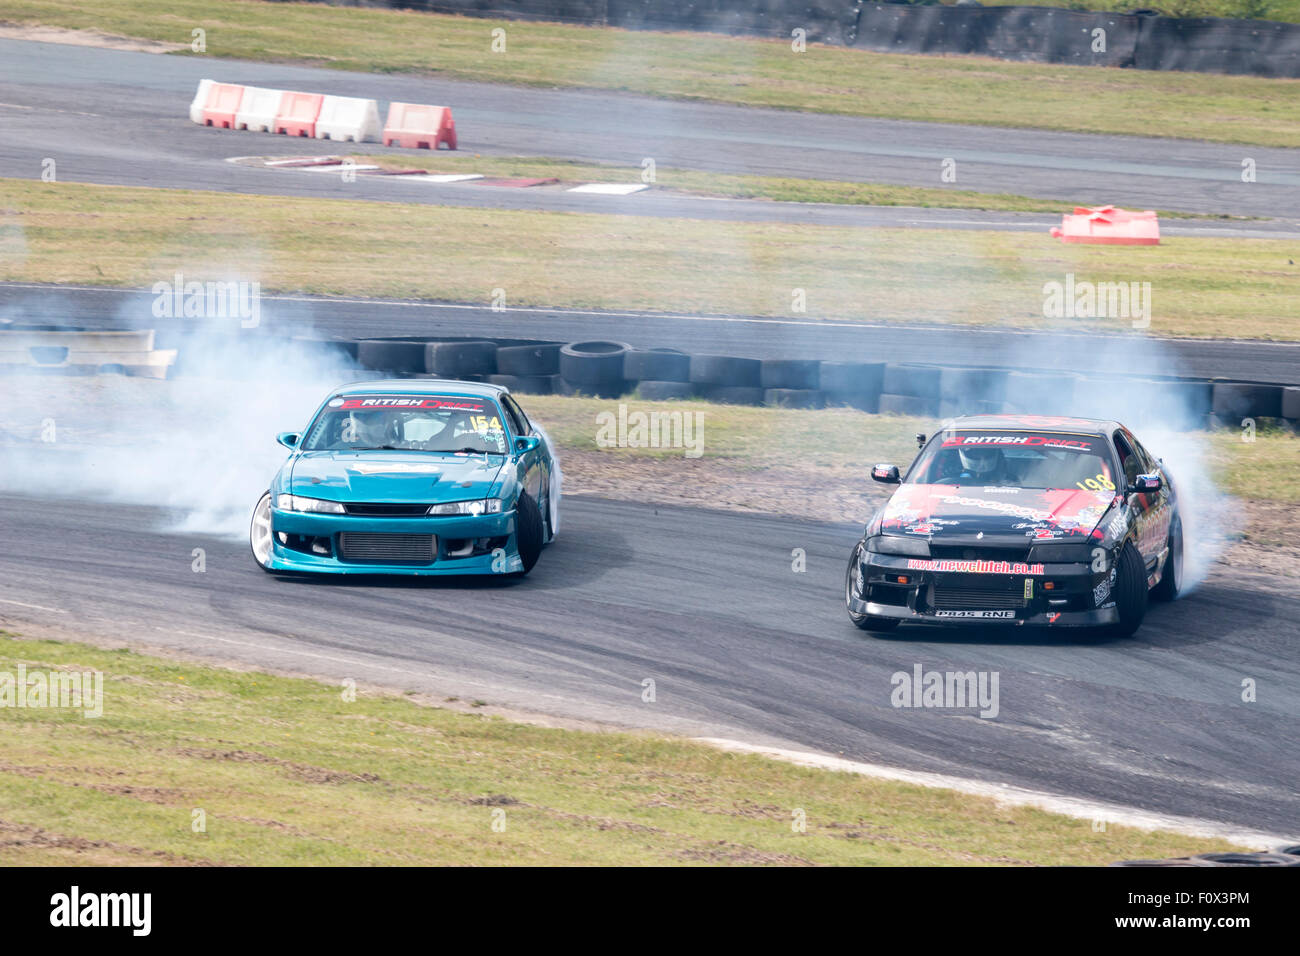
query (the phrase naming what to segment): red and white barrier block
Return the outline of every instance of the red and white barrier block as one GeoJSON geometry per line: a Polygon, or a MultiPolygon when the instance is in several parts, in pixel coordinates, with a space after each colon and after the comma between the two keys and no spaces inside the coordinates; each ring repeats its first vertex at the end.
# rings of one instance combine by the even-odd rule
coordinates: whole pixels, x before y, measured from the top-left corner
{"type": "Polygon", "coordinates": [[[451,109],[447,107],[394,102],[390,105],[381,140],[385,146],[399,146],[405,148],[437,149],[443,142],[454,151],[457,147],[457,136],[451,109]]]}
{"type": "Polygon", "coordinates": [[[280,90],[252,87],[245,87],[239,110],[235,117],[235,129],[257,132],[268,132],[273,131],[277,117],[279,116],[284,92],[280,90]]]}
{"type": "Polygon", "coordinates": [[[1159,230],[1157,214],[1153,211],[1132,211],[1108,205],[1100,207],[1076,207],[1072,214],[1064,214],[1061,227],[1052,227],[1050,235],[1067,243],[1132,245],[1159,245],[1159,230]]]}
{"type": "MultiPolygon", "coordinates": [[[[195,123],[214,127],[276,133],[293,136],[360,142],[379,140],[380,132],[378,105],[375,100],[243,86],[202,79],[190,107],[190,118],[195,123]]],[[[454,149],[454,124],[451,128],[451,144],[454,149]]]]}
{"type": "MultiPolygon", "coordinates": [[[[203,97],[203,102],[199,110],[199,117],[197,121],[204,125],[231,129],[235,129],[236,117],[242,103],[245,87],[237,85],[218,83],[214,81],[200,81],[200,93],[203,97]]],[[[190,116],[194,116],[194,104],[192,104],[190,116]]]]}
{"type": "Polygon", "coordinates": [[[381,133],[379,121],[377,102],[372,99],[326,96],[322,102],[315,130],[316,138],[343,141],[363,142],[377,140],[381,133]]]}

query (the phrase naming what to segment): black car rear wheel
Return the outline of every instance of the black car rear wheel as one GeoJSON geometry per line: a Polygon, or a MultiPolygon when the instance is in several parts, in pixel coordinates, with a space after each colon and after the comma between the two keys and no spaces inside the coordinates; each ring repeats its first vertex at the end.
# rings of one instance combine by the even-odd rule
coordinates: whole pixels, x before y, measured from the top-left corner
{"type": "Polygon", "coordinates": [[[1168,544],[1168,553],[1160,582],[1151,592],[1152,597],[1161,601],[1172,601],[1177,598],[1183,584],[1183,535],[1180,518],[1176,514],[1171,522],[1168,544]]]}
{"type": "Polygon", "coordinates": [[[861,576],[861,546],[854,551],[847,569],[845,583],[845,596],[848,615],[856,627],[863,630],[880,632],[894,630],[900,622],[895,619],[857,613],[853,611],[851,602],[855,594],[862,594],[863,582],[861,576]]]}
{"type": "Polygon", "coordinates": [[[1133,636],[1142,624],[1147,606],[1148,594],[1145,564],[1137,548],[1130,541],[1125,544],[1119,558],[1114,595],[1120,620],[1112,628],[1114,634],[1121,637],[1133,636]]]}

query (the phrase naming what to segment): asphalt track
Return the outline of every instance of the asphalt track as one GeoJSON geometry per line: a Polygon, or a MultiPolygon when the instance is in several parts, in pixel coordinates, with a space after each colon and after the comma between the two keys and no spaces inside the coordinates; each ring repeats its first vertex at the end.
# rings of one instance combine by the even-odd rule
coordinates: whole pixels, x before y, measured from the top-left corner
{"type": "Polygon", "coordinates": [[[822,751],[852,759],[999,782],[1289,835],[1300,829],[1300,751],[1290,744],[1300,712],[1300,669],[1294,653],[1300,609],[1293,583],[1246,572],[1219,573],[1185,600],[1152,608],[1141,632],[1131,640],[1088,639],[1056,633],[902,629],[887,640],[862,634],[849,623],[842,607],[843,568],[858,529],[769,517],[566,498],[562,534],[525,581],[346,582],[272,578],[254,567],[246,543],[159,531],[171,518],[154,508],[0,496],[0,626],[21,633],[92,633],[111,640],[169,647],[226,661],[367,682],[561,716],[822,751]],[[1000,708],[993,720],[964,711],[892,708],[892,673],[925,670],[998,671],[1000,708]],[[1243,704],[1240,685],[1246,676],[1258,681],[1258,703],[1243,704]],[[792,572],[791,549],[806,549],[807,572],[792,572]],[[191,570],[196,546],[206,549],[206,572],[191,570]],[[641,702],[645,679],[655,680],[655,703],[641,702]]]}
{"type": "MultiPolygon", "coordinates": [[[[801,358],[850,361],[933,362],[955,365],[1014,367],[1036,370],[1094,368],[1096,356],[1104,355],[1115,371],[1292,384],[1300,384],[1300,344],[1241,340],[1162,339],[1082,333],[1038,334],[1024,331],[971,327],[807,321],[738,316],[665,315],[648,313],[512,308],[495,312],[487,305],[263,294],[260,329],[245,334],[275,333],[341,339],[395,336],[533,338],[564,341],[610,338],[643,347],[673,347],[696,353],[718,353],[757,358],[801,358]]],[[[0,321],[64,324],[96,328],[146,327],[160,329],[159,345],[171,345],[196,326],[152,317],[153,294],[149,291],[0,282],[0,321]]]]}
{"type": "Polygon", "coordinates": [[[373,75],[294,66],[131,52],[0,39],[0,176],[39,179],[45,158],[56,159],[59,181],[413,201],[457,205],[871,225],[1046,229],[1053,217],[1011,217],[967,211],[869,208],[704,200],[654,193],[618,198],[521,189],[398,184],[361,178],[349,185],[329,176],[243,168],[223,161],[239,155],[327,152],[343,145],[197,127],[188,121],[188,107],[200,78],[390,100],[444,103],[454,107],[463,152],[526,154],[639,166],[649,156],[661,167],[938,187],[941,161],[952,157],[958,166],[955,188],[1094,203],[1274,218],[1276,223],[1166,223],[1166,234],[1300,235],[1300,172],[1295,171],[1293,151],[1219,144],[881,120],[652,99],[608,92],[522,88],[421,77],[373,75]],[[1257,163],[1257,182],[1241,183],[1241,162],[1248,157],[1257,163]]]}

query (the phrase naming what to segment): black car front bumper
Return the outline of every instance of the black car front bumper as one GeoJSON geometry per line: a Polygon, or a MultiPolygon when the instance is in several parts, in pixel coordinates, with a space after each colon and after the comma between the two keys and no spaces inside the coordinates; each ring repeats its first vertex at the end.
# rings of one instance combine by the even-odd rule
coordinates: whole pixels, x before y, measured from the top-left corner
{"type": "Polygon", "coordinates": [[[848,595],[849,610],[855,614],[914,623],[945,625],[1037,625],[1057,627],[1099,627],[1117,623],[1119,616],[1111,595],[1107,576],[1094,572],[1088,563],[1045,564],[1029,573],[1008,571],[940,570],[952,566],[972,566],[972,562],[953,563],[862,551],[859,573],[848,595]]]}

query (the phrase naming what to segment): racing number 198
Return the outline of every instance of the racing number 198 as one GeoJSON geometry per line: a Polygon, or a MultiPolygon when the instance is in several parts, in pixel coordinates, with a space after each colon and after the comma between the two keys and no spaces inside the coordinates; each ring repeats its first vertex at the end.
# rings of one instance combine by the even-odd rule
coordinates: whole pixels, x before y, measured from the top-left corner
{"type": "Polygon", "coordinates": [[[1095,476],[1076,483],[1077,487],[1086,490],[1100,491],[1105,490],[1111,491],[1115,490],[1115,485],[1108,477],[1103,474],[1099,474],[1095,476]]]}

